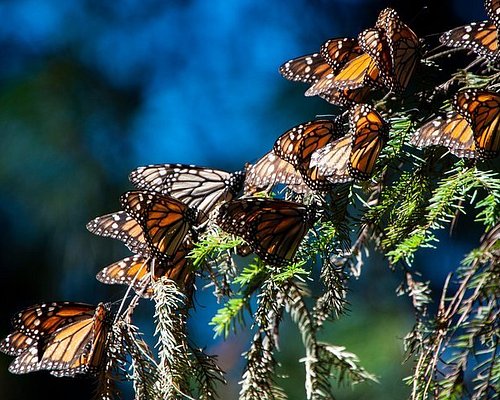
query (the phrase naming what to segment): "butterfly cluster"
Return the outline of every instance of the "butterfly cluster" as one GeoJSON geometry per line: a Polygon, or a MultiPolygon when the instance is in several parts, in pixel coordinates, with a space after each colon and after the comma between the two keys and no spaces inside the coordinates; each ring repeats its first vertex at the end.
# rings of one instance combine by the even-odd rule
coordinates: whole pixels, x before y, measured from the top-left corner
{"type": "MultiPolygon", "coordinates": [[[[215,230],[240,237],[265,264],[277,269],[293,263],[299,248],[322,214],[321,205],[337,185],[369,180],[377,173],[378,161],[390,138],[391,125],[387,117],[388,111],[376,106],[371,100],[378,95],[402,96],[420,60],[420,40],[392,8],[381,10],[374,26],[364,30],[355,38],[329,39],[322,45],[319,52],[292,59],[279,68],[285,79],[310,84],[305,96],[319,96],[332,104],[346,108],[344,113],[333,116],[314,119],[292,127],[279,136],[266,154],[253,164],[247,163],[244,169],[234,172],[183,164],[162,164],[137,167],[128,177],[134,188],[120,196],[121,209],[93,219],[86,226],[94,234],[119,240],[131,251],[130,255],[101,269],[96,276],[101,283],[127,285],[139,298],[154,299],[153,283],[163,278],[171,279],[191,300],[195,290],[195,279],[199,272],[189,255],[203,234],[215,230]],[[269,196],[273,190],[282,188],[287,199],[269,196]]],[[[15,374],[48,369],[55,376],[70,376],[95,373],[102,369],[108,355],[108,343],[113,322],[117,319],[109,304],[90,305],[70,302],[56,302],[32,306],[20,312],[13,320],[13,331],[0,344],[0,350],[16,358],[8,369],[15,374]]],[[[465,88],[454,95],[451,112],[426,122],[414,131],[409,144],[419,148],[438,145],[447,147],[455,156],[480,160],[498,156],[500,149],[500,96],[492,87],[478,89],[465,88]]],[[[471,50],[494,64],[498,62],[497,35],[500,0],[486,0],[486,8],[491,21],[460,27],[444,34],[440,40],[447,45],[471,50]]]]}
{"type": "Polygon", "coordinates": [[[396,93],[402,92],[407,86],[420,56],[418,39],[414,32],[402,21],[394,9],[386,8],[380,12],[375,27],[366,29],[359,34],[357,38],[346,38],[330,39],[321,46],[319,53],[298,57],[287,62],[280,67],[280,73],[287,79],[311,84],[309,89],[305,92],[306,96],[319,96],[332,104],[343,106],[356,103],[362,103],[367,101],[370,94],[373,90],[385,90],[396,93]]]}

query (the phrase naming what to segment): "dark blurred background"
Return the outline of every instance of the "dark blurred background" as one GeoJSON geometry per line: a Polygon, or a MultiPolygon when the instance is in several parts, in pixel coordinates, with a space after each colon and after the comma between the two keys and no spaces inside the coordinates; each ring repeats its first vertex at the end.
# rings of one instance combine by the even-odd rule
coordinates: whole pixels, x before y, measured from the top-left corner
{"type": "MultiPolygon", "coordinates": [[[[96,216],[119,209],[118,196],[132,187],[127,181],[128,171],[141,164],[181,162],[235,171],[264,154],[283,131],[318,114],[333,113],[336,109],[320,99],[302,97],[306,87],[283,80],[277,71],[280,64],[293,57],[317,51],[322,42],[331,37],[356,36],[360,30],[373,25],[380,9],[392,5],[419,36],[435,46],[437,36],[429,36],[464,23],[487,18],[481,1],[426,1],[308,0],[286,1],[237,0],[193,1],[127,0],[108,2],[95,0],[0,0],[0,221],[2,225],[0,283],[0,337],[10,332],[9,318],[22,308],[42,301],[65,300],[93,302],[119,300],[124,288],[102,285],[93,278],[97,270],[129,253],[119,242],[90,235],[84,224],[96,216]]],[[[340,389],[338,399],[403,399],[409,392],[400,379],[410,373],[411,364],[403,364],[402,338],[414,323],[408,300],[393,294],[401,277],[388,269],[381,258],[372,256],[360,279],[351,284],[349,314],[337,323],[327,325],[323,338],[355,352],[368,370],[379,376],[380,383],[340,389]]],[[[196,317],[189,324],[195,344],[217,354],[231,384],[220,390],[224,399],[236,399],[243,366],[240,355],[248,348],[248,334],[241,332],[225,341],[212,339],[212,330],[207,325],[217,307],[208,290],[197,295],[196,317]]],[[[50,399],[90,399],[95,386],[86,379],[57,379],[44,372],[18,376],[6,372],[12,357],[0,354],[0,396],[1,400],[39,398],[50,394],[50,399]]],[[[446,274],[477,241],[477,235],[459,233],[452,239],[442,235],[442,257],[430,250],[420,252],[416,261],[425,279],[434,280],[438,291],[446,274]]],[[[282,372],[291,378],[280,381],[294,400],[303,398],[303,369],[299,334],[291,322],[286,320],[281,347],[282,372]]],[[[150,305],[137,311],[135,322],[150,336],[152,329],[150,305]]]]}

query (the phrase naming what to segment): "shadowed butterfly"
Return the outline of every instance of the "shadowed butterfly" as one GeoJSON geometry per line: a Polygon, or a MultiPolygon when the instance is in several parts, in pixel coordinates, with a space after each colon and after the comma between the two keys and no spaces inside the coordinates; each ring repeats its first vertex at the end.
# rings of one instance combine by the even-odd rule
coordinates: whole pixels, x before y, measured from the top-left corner
{"type": "Polygon", "coordinates": [[[94,374],[102,368],[106,354],[106,343],[111,321],[111,316],[108,305],[101,303],[97,306],[80,303],[64,302],[36,305],[28,308],[17,315],[13,321],[15,331],[0,343],[0,351],[17,356],[9,367],[9,371],[16,374],[22,374],[40,370],[49,370],[52,375],[59,376],[74,376],[78,374],[94,374]]]}
{"type": "Polygon", "coordinates": [[[137,168],[128,175],[130,180],[138,189],[155,191],[176,198],[189,206],[197,208],[201,211],[203,216],[207,216],[218,203],[230,200],[240,192],[243,186],[244,178],[244,171],[230,173],[225,171],[181,164],[157,164],[137,168]]]}
{"type": "Polygon", "coordinates": [[[481,57],[491,61],[497,65],[500,60],[498,45],[498,28],[500,24],[500,0],[486,0],[484,5],[490,20],[479,22],[474,22],[470,24],[455,28],[444,33],[439,39],[441,43],[449,47],[460,48],[472,51],[481,57]]]}
{"type": "Polygon", "coordinates": [[[224,231],[234,234],[243,238],[257,255],[265,262],[271,265],[280,266],[290,263],[293,259],[296,251],[307,232],[313,226],[315,219],[315,210],[298,203],[276,199],[251,198],[235,200],[224,204],[220,207],[217,223],[224,231]]]}
{"type": "Polygon", "coordinates": [[[310,168],[316,168],[317,174],[332,183],[342,183],[352,181],[353,177],[350,175],[348,166],[351,152],[352,138],[350,133],[334,141],[329,143],[324,147],[315,151],[312,155],[310,163],[310,168]]]}

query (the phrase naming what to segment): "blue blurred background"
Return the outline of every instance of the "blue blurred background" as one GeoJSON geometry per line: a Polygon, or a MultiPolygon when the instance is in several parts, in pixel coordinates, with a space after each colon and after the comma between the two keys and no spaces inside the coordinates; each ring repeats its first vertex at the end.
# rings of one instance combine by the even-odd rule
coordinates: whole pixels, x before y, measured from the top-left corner
{"type": "MultiPolygon", "coordinates": [[[[236,171],[266,153],[281,132],[318,114],[333,113],[336,109],[320,99],[303,97],[304,86],[286,81],[278,74],[278,66],[290,58],[317,51],[321,43],[332,37],[353,36],[373,23],[382,7],[394,6],[421,38],[485,16],[481,1],[426,1],[310,0],[283,1],[241,0],[188,1],[126,0],[115,2],[92,0],[0,0],[0,160],[1,284],[0,336],[4,337],[10,329],[9,320],[14,313],[31,304],[56,300],[92,302],[118,300],[124,289],[99,284],[93,277],[100,268],[128,254],[123,245],[88,234],[84,225],[93,217],[119,209],[118,196],[131,187],[127,180],[128,171],[141,164],[181,162],[236,171]]],[[[393,294],[401,276],[388,270],[382,259],[374,256],[349,291],[349,315],[325,328],[324,339],[346,347],[360,356],[362,364],[380,378],[380,385],[360,385],[353,390],[343,387],[339,399],[402,399],[408,391],[400,379],[410,373],[411,364],[401,365],[403,358],[402,338],[413,324],[410,302],[393,294]]],[[[218,355],[230,383],[220,391],[223,399],[235,399],[243,366],[240,356],[248,347],[248,333],[240,332],[225,342],[212,339],[211,328],[207,326],[217,307],[208,290],[197,295],[196,318],[189,324],[194,343],[218,355]]],[[[89,399],[95,388],[85,379],[56,379],[43,372],[19,377],[6,372],[11,358],[2,354],[0,358],[0,398],[5,400],[31,398],[50,393],[51,399],[89,399]]],[[[438,290],[446,274],[477,241],[477,235],[463,235],[459,234],[451,241],[443,234],[444,257],[437,259],[431,250],[421,252],[417,260],[425,279],[434,279],[438,290]]],[[[290,321],[285,321],[279,358],[289,379],[279,380],[294,400],[303,398],[303,370],[298,332],[290,321]]],[[[152,308],[148,305],[138,311],[135,322],[150,336],[152,308]]]]}

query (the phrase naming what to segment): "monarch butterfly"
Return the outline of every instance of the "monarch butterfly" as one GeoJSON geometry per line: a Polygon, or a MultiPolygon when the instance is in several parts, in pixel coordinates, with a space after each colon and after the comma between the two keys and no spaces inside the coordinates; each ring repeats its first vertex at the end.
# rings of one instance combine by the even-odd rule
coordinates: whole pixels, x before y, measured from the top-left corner
{"type": "Polygon", "coordinates": [[[372,106],[364,104],[355,106],[350,110],[349,117],[350,134],[340,138],[321,149],[316,150],[312,155],[310,165],[316,167],[319,175],[323,176],[332,183],[341,183],[350,181],[354,179],[365,180],[371,176],[377,159],[380,152],[387,141],[389,126],[372,106]]]}
{"type": "Polygon", "coordinates": [[[9,367],[9,371],[16,374],[21,374],[41,370],[49,370],[52,375],[59,376],[74,376],[78,374],[93,374],[99,371],[103,365],[106,354],[106,343],[111,322],[110,306],[100,303],[97,307],[83,303],[63,302],[37,305],[30,307],[18,314],[13,323],[15,331],[0,343],[0,350],[8,354],[17,356],[9,367]]]}
{"type": "MultiPolygon", "coordinates": [[[[419,40],[415,33],[404,23],[403,23],[395,10],[391,8],[384,8],[379,15],[376,23],[376,27],[384,32],[387,43],[389,49],[390,59],[389,79],[387,85],[390,90],[397,93],[401,92],[407,87],[410,78],[419,59],[419,40]]],[[[382,67],[380,71],[385,71],[382,67]]]]}
{"type": "Polygon", "coordinates": [[[315,54],[304,55],[288,61],[280,66],[279,71],[283,77],[291,81],[299,81],[305,83],[312,84],[324,77],[332,73],[332,68],[325,60],[322,55],[318,53],[313,53],[315,54]]]}
{"type": "Polygon", "coordinates": [[[280,66],[279,70],[282,76],[287,79],[293,81],[297,81],[312,84],[325,77],[330,74],[335,75],[344,64],[357,55],[362,54],[355,38],[340,38],[338,39],[331,39],[327,41],[321,46],[320,53],[316,53],[299,57],[288,61],[280,66]]]}
{"type": "Polygon", "coordinates": [[[364,180],[369,178],[372,173],[377,159],[388,138],[389,126],[372,106],[365,104],[355,106],[350,110],[349,119],[349,124],[353,137],[352,145],[348,167],[350,175],[355,179],[364,180]]]}
{"type": "Polygon", "coordinates": [[[340,105],[345,105],[351,103],[358,103],[365,100],[370,88],[380,87],[383,84],[378,81],[387,81],[390,65],[385,65],[390,59],[389,49],[382,32],[375,29],[367,29],[360,34],[356,43],[359,42],[358,51],[334,73],[325,76],[315,82],[306,92],[306,96],[310,96],[319,95],[332,103],[340,105]]]}
{"type": "Polygon", "coordinates": [[[286,185],[291,190],[299,194],[305,194],[310,192],[310,188],[305,184],[300,174],[293,165],[283,160],[271,151],[266,154],[254,164],[248,165],[246,169],[245,188],[244,190],[245,194],[252,194],[258,191],[262,190],[279,183],[286,185]]]}
{"type": "Polygon", "coordinates": [[[188,260],[185,256],[192,246],[189,240],[185,240],[175,254],[172,261],[167,262],[153,261],[150,256],[149,246],[140,225],[124,211],[120,211],[96,218],[88,223],[87,227],[91,232],[101,236],[114,238],[123,241],[135,255],[116,262],[108,266],[99,272],[96,277],[100,281],[107,284],[132,284],[135,291],[148,299],[152,294],[150,286],[151,276],[156,279],[163,275],[177,282],[183,290],[188,288],[187,281],[190,269],[188,265],[188,260]]]}
{"type": "Polygon", "coordinates": [[[472,158],[493,158],[497,156],[500,150],[500,95],[484,90],[471,89],[457,92],[452,103],[453,111],[447,114],[447,118],[439,117],[426,123],[415,132],[410,143],[418,147],[426,147],[432,145],[442,145],[448,147],[449,151],[459,157],[472,158]]]}
{"type": "Polygon", "coordinates": [[[152,256],[162,262],[168,262],[172,260],[182,242],[188,233],[197,222],[198,214],[197,210],[191,208],[182,202],[172,197],[149,191],[129,191],[122,195],[120,199],[122,205],[126,212],[134,218],[143,230],[144,237],[152,256]]]}
{"type": "Polygon", "coordinates": [[[500,1],[496,0],[485,0],[485,8],[490,20],[479,22],[474,22],[470,24],[455,28],[442,34],[439,39],[442,44],[450,47],[467,49],[477,54],[481,57],[491,61],[496,64],[500,61],[500,57],[498,47],[498,28],[500,24],[500,1]]]}
{"type": "Polygon", "coordinates": [[[151,285],[151,279],[156,280],[163,276],[176,282],[179,286],[190,298],[193,290],[194,275],[189,264],[189,260],[186,256],[188,251],[187,247],[181,246],[175,255],[173,261],[167,265],[159,263],[156,265],[156,260],[145,258],[140,255],[125,258],[110,265],[101,270],[96,276],[99,281],[106,284],[117,284],[132,285],[133,289],[144,298],[149,298],[154,294],[151,285]]]}
{"type": "Polygon", "coordinates": [[[377,69],[378,75],[375,80],[372,80],[366,83],[377,86],[381,86],[385,85],[388,89],[392,87],[392,60],[385,32],[377,28],[370,28],[363,31],[358,35],[358,39],[360,46],[363,50],[373,61],[377,69]]]}
{"type": "Polygon", "coordinates": [[[159,164],[139,167],[132,171],[129,176],[130,181],[139,189],[155,191],[165,195],[169,195],[183,202],[188,206],[197,208],[201,211],[203,216],[207,216],[211,212],[215,205],[222,201],[226,201],[230,200],[240,192],[243,186],[244,178],[244,171],[240,171],[231,173],[225,171],[200,167],[192,165],[176,164],[159,164]]]}
{"type": "Polygon", "coordinates": [[[288,130],[279,137],[276,141],[273,148],[273,152],[281,158],[295,166],[297,166],[306,159],[309,159],[311,154],[314,150],[323,146],[337,136],[340,129],[340,125],[338,120],[329,120],[325,119],[306,122],[298,125],[288,130]]]}
{"type": "Polygon", "coordinates": [[[247,242],[255,253],[265,262],[277,266],[281,266],[291,262],[297,249],[308,230],[313,226],[315,219],[315,210],[298,203],[275,199],[249,198],[234,200],[223,204],[220,208],[217,223],[223,230],[241,237],[247,242]]]}
{"type": "Polygon", "coordinates": [[[331,184],[321,176],[318,175],[316,169],[310,167],[310,161],[312,153],[319,148],[323,147],[334,138],[338,137],[341,131],[341,126],[338,118],[334,120],[320,120],[312,121],[298,125],[288,130],[278,138],[274,145],[273,151],[281,158],[291,163],[300,173],[305,183],[314,190],[319,191],[325,191],[331,189],[331,184]]]}
{"type": "Polygon", "coordinates": [[[341,38],[339,39],[330,39],[321,46],[320,53],[298,57],[287,62],[280,67],[280,73],[287,79],[294,81],[299,81],[313,85],[305,92],[305,96],[313,96],[318,95],[330,103],[343,106],[356,102],[363,101],[368,96],[368,90],[354,89],[339,89],[332,83],[335,76],[345,64],[362,53],[356,39],[352,38],[341,38]]]}
{"type": "Polygon", "coordinates": [[[90,232],[100,236],[113,238],[124,242],[131,251],[137,254],[141,254],[145,256],[149,256],[148,245],[142,227],[129,215],[124,211],[107,214],[96,218],[87,223],[86,227],[90,232]]]}

